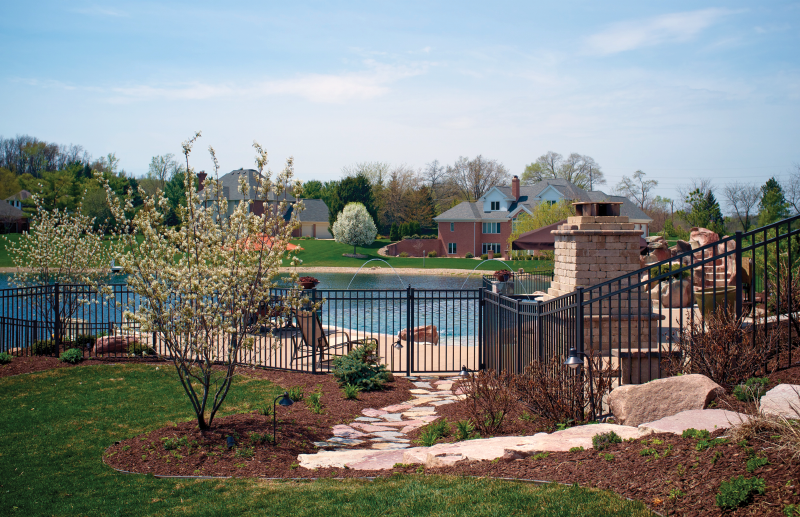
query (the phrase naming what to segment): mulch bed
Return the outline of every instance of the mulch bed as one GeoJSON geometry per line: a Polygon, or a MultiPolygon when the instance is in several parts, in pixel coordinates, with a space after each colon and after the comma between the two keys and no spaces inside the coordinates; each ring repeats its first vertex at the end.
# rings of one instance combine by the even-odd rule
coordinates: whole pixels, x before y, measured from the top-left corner
{"type": "Polygon", "coordinates": [[[144,362],[148,363],[157,362],[162,362],[164,361],[156,358],[134,358],[112,357],[99,359],[93,358],[84,360],[76,365],[65,362],[61,362],[58,358],[42,356],[31,356],[27,357],[14,357],[12,361],[5,365],[0,365],[0,378],[43,371],[58,368],[68,368],[78,366],[82,366],[128,362],[144,362]]]}
{"type": "Polygon", "coordinates": [[[115,444],[106,451],[104,460],[108,465],[125,471],[163,475],[226,476],[246,477],[250,476],[286,478],[295,477],[325,477],[334,476],[361,477],[371,474],[360,471],[344,471],[337,469],[306,470],[297,466],[297,455],[319,452],[312,442],[326,440],[332,436],[332,427],[337,424],[349,424],[366,408],[378,408],[403,402],[412,398],[410,391],[414,387],[407,379],[397,377],[381,391],[360,393],[357,400],[346,400],[333,376],[255,369],[239,369],[240,373],[269,380],[285,388],[302,387],[305,397],[314,392],[322,392],[323,414],[314,414],[304,400],[287,407],[277,406],[277,445],[250,439],[252,433],[272,437],[273,417],[254,412],[215,419],[210,429],[201,432],[195,421],[177,423],[115,444]],[[234,436],[238,445],[229,451],[225,445],[227,436],[234,436]],[[180,440],[183,445],[171,450],[164,448],[172,446],[172,440],[180,440]]]}

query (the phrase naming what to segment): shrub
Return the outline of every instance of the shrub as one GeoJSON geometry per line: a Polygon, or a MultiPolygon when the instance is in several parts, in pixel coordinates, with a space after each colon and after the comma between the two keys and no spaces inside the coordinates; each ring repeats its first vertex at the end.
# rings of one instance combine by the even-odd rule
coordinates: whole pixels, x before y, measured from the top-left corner
{"type": "Polygon", "coordinates": [[[613,444],[620,443],[622,442],[622,438],[613,431],[608,432],[595,435],[592,438],[592,442],[594,449],[599,451],[604,450],[613,444]]]}
{"type": "Polygon", "coordinates": [[[411,239],[420,239],[420,235],[418,234],[413,234],[411,237],[411,239]]]}
{"type": "Polygon", "coordinates": [[[563,364],[563,358],[554,355],[549,362],[534,360],[515,380],[515,390],[522,404],[533,413],[553,423],[584,419],[587,409],[591,408],[592,400],[588,394],[594,393],[594,407],[599,410],[604,399],[610,391],[613,375],[611,363],[590,351],[589,356],[593,370],[593,392],[590,388],[588,375],[581,376],[574,370],[563,364]],[[582,399],[583,405],[578,404],[582,399]]]}
{"type": "Polygon", "coordinates": [[[467,440],[471,438],[475,429],[475,428],[471,421],[467,420],[463,420],[456,423],[456,434],[459,441],[467,440]]]}
{"type": "Polygon", "coordinates": [[[12,355],[6,352],[0,352],[0,365],[8,364],[12,361],[13,357],[12,355]]]}
{"type": "Polygon", "coordinates": [[[467,411],[474,426],[478,429],[482,436],[488,437],[500,428],[506,415],[517,402],[517,398],[512,390],[513,382],[513,376],[505,371],[499,374],[492,370],[483,370],[469,377],[459,385],[466,396],[467,411]]]}
{"type": "Polygon", "coordinates": [[[323,410],[321,402],[321,398],[322,394],[320,392],[316,392],[311,394],[306,398],[306,402],[311,411],[316,414],[322,414],[323,410]]]}
{"type": "Polygon", "coordinates": [[[488,258],[488,254],[481,254],[480,258],[483,260],[487,260],[488,258]]]}
{"type": "Polygon", "coordinates": [[[298,402],[304,399],[304,393],[302,387],[298,387],[294,387],[290,388],[287,392],[289,398],[294,402],[298,402]]]}
{"type": "Polygon", "coordinates": [[[349,384],[359,387],[363,391],[372,391],[381,389],[389,377],[385,365],[378,364],[377,347],[377,341],[358,346],[345,356],[336,357],[332,363],[332,373],[341,386],[349,384]]]}
{"type": "Polygon", "coordinates": [[[700,451],[715,447],[715,446],[727,443],[729,441],[724,438],[715,438],[713,439],[704,439],[699,441],[696,445],[696,450],[700,451]]]}
{"type": "Polygon", "coordinates": [[[431,251],[427,253],[428,258],[435,258],[437,257],[437,253],[435,251],[431,251]]]}
{"type": "MultiPolygon", "coordinates": [[[[679,269],[685,266],[678,264],[670,264],[663,264],[660,266],[651,268],[649,272],[650,278],[652,279],[664,274],[670,273],[679,269]]],[[[685,279],[690,277],[691,273],[690,268],[680,272],[681,273],[676,272],[665,278],[661,279],[661,281],[669,281],[675,279],[685,279]]]]}
{"type": "Polygon", "coordinates": [[[43,356],[54,355],[57,351],[56,344],[54,340],[40,340],[32,343],[31,348],[31,354],[38,356],[43,356]]]}
{"type": "Polygon", "coordinates": [[[73,364],[77,364],[83,360],[83,353],[80,349],[72,348],[62,353],[59,358],[59,361],[68,363],[73,364]]]}
{"type": "Polygon", "coordinates": [[[399,257],[404,258],[408,258],[409,256],[410,255],[406,252],[401,252],[399,255],[399,257]]]}
{"type": "Polygon", "coordinates": [[[470,258],[474,258],[474,255],[470,252],[469,252],[465,254],[465,258],[472,259],[470,258]]]}
{"type": "Polygon", "coordinates": [[[129,344],[127,351],[129,356],[140,356],[142,357],[151,355],[155,355],[155,350],[149,346],[137,341],[132,342],[134,343],[129,344]]]}
{"type": "Polygon", "coordinates": [[[766,388],[769,383],[769,377],[764,377],[760,378],[756,377],[748,378],[744,384],[737,385],[734,389],[733,394],[739,400],[745,402],[759,400],[766,392],[766,388]]]}
{"type": "Polygon", "coordinates": [[[568,450],[572,453],[585,451],[583,450],[585,449],[581,446],[575,446],[577,447],[572,447],[568,450]]]}
{"type": "Polygon", "coordinates": [[[273,443],[273,437],[269,433],[265,433],[251,432],[249,436],[249,440],[252,445],[257,445],[267,443],[273,443]]]}
{"type": "Polygon", "coordinates": [[[274,409],[272,405],[267,404],[258,410],[258,413],[264,416],[272,416],[273,414],[273,409],[274,409]]]}
{"type": "Polygon", "coordinates": [[[763,494],[766,486],[765,481],[761,478],[746,478],[743,476],[739,476],[728,481],[723,481],[720,486],[719,492],[716,496],[716,505],[723,509],[733,509],[743,505],[750,501],[754,494],[763,494]]]}
{"type": "Polygon", "coordinates": [[[682,438],[705,439],[710,439],[710,432],[706,430],[698,430],[694,428],[689,428],[682,432],[682,438]]]}
{"type": "Polygon", "coordinates": [[[443,419],[430,424],[423,429],[420,435],[420,443],[424,446],[429,447],[434,445],[440,438],[449,434],[450,428],[446,419],[443,419]]]}
{"type": "Polygon", "coordinates": [[[762,373],[771,373],[777,365],[776,361],[772,369],[766,369],[769,360],[781,351],[785,327],[775,327],[768,329],[760,324],[754,332],[743,327],[741,319],[737,319],[733,311],[721,305],[717,310],[683,329],[677,345],[679,352],[665,361],[665,370],[670,375],[697,373],[705,375],[724,387],[734,386],[762,373]]]}
{"type": "Polygon", "coordinates": [[[84,349],[88,349],[93,347],[96,341],[96,336],[90,335],[78,335],[74,340],[74,345],[78,348],[84,349]]]}
{"type": "Polygon", "coordinates": [[[765,465],[770,464],[767,458],[755,456],[749,459],[746,464],[746,468],[749,473],[753,473],[756,470],[765,465]]]}
{"type": "Polygon", "coordinates": [[[345,384],[342,388],[343,394],[346,399],[351,400],[357,399],[358,394],[362,389],[358,386],[350,384],[345,384]]]}

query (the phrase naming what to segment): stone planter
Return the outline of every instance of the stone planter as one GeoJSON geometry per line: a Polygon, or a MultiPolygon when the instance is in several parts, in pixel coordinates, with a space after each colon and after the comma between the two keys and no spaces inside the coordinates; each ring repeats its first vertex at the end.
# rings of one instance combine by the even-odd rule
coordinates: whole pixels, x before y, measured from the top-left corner
{"type": "Polygon", "coordinates": [[[695,301],[699,309],[701,309],[704,317],[707,317],[716,310],[718,306],[726,306],[731,310],[735,309],[736,303],[736,286],[724,288],[707,288],[698,290],[694,292],[695,301]]]}
{"type": "Polygon", "coordinates": [[[493,280],[491,283],[491,292],[499,294],[506,296],[511,296],[515,294],[514,283],[513,281],[504,281],[493,280]]]}

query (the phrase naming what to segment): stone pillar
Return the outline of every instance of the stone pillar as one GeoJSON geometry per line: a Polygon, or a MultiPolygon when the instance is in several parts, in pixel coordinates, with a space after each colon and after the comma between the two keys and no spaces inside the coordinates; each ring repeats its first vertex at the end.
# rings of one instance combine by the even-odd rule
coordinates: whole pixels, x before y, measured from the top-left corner
{"type": "MultiPolygon", "coordinates": [[[[640,269],[639,255],[641,231],[624,216],[619,216],[620,202],[612,203],[574,203],[578,215],[568,218],[567,223],[552,232],[555,237],[555,257],[553,281],[548,291],[548,299],[571,293],[579,287],[588,288],[640,269]]],[[[600,301],[584,307],[584,345],[587,352],[590,348],[606,356],[619,357],[624,372],[631,367],[630,361],[634,360],[633,369],[637,370],[650,352],[657,352],[657,323],[662,316],[653,313],[648,289],[644,285],[624,294],[600,301]]],[[[639,282],[637,277],[618,280],[602,291],[605,295],[639,282]]],[[[600,293],[593,289],[591,298],[596,298],[600,293]]]]}

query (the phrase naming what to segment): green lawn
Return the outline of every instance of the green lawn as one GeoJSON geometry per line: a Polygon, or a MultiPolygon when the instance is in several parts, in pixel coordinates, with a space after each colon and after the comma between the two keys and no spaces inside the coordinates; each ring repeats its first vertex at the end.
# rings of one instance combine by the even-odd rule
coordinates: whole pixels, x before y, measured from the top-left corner
{"type": "MultiPolygon", "coordinates": [[[[5,405],[0,425],[0,515],[40,516],[171,515],[293,515],[297,516],[414,515],[463,515],[468,517],[506,515],[568,516],[640,516],[651,515],[641,503],[630,502],[607,492],[560,486],[537,487],[530,484],[493,480],[427,476],[395,476],[373,482],[359,481],[273,482],[244,479],[194,481],[158,479],[151,476],[119,474],[102,463],[102,452],[113,443],[174,422],[192,419],[191,410],[170,366],[126,365],[75,367],[0,379],[0,394],[5,405]]],[[[266,381],[238,377],[222,413],[249,411],[279,390],[266,381]]]]}
{"type": "MultiPolygon", "coordinates": [[[[352,246],[343,245],[331,240],[305,240],[300,239],[291,241],[305,249],[297,254],[303,261],[302,267],[358,267],[365,263],[365,259],[357,259],[341,256],[345,253],[352,254],[353,250],[352,246]]],[[[423,258],[406,258],[382,257],[377,254],[378,249],[390,244],[391,240],[377,240],[370,246],[357,248],[358,253],[385,260],[395,268],[423,268],[423,258]]],[[[479,259],[447,258],[424,258],[424,269],[473,269],[480,263],[479,259]]],[[[515,271],[521,267],[527,270],[549,268],[553,266],[551,261],[505,261],[515,271]]],[[[489,261],[480,266],[479,270],[490,270],[506,269],[505,265],[498,261],[489,261]]],[[[384,263],[372,262],[369,266],[387,267],[384,263]]]]}

